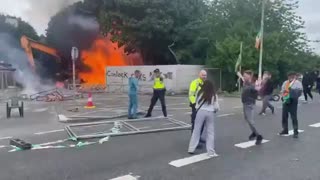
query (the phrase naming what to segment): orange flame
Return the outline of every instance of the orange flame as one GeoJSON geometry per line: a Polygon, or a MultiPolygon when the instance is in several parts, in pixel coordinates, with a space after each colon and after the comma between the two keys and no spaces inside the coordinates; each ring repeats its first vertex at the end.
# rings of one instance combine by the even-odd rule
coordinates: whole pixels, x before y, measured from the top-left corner
{"type": "Polygon", "coordinates": [[[138,65],[142,65],[143,63],[141,56],[137,52],[136,54],[126,55],[124,51],[124,47],[118,48],[118,43],[113,43],[110,39],[110,35],[109,37],[96,39],[93,44],[89,50],[85,50],[81,52],[81,58],[84,64],[90,68],[89,72],[79,72],[79,78],[83,80],[86,85],[106,85],[106,81],[105,70],[107,66],[119,66],[138,65]]]}

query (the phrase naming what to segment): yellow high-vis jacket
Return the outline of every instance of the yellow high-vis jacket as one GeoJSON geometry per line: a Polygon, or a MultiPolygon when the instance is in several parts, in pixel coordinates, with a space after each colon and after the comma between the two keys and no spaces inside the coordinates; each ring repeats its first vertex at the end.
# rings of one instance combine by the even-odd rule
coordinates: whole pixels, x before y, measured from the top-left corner
{"type": "Polygon", "coordinates": [[[199,78],[194,80],[193,80],[190,85],[189,90],[189,100],[191,104],[195,104],[196,102],[196,97],[197,93],[201,88],[202,83],[203,85],[203,80],[199,78]]]}

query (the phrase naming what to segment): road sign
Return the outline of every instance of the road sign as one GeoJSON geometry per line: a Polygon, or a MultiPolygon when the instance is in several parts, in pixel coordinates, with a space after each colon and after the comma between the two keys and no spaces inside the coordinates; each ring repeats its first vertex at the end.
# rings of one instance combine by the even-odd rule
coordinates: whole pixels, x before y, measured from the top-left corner
{"type": "Polygon", "coordinates": [[[74,47],[72,47],[71,54],[72,60],[74,60],[74,61],[78,59],[79,55],[79,51],[78,48],[74,47]]]}

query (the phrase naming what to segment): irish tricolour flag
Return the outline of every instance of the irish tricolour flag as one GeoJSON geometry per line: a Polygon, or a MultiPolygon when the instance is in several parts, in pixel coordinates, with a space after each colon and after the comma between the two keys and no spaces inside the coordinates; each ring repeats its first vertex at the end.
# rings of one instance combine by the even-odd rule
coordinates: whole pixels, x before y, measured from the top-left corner
{"type": "Polygon", "coordinates": [[[261,30],[260,30],[256,37],[255,47],[256,49],[260,49],[261,43],[261,37],[262,39],[261,34],[262,36],[261,30]]]}

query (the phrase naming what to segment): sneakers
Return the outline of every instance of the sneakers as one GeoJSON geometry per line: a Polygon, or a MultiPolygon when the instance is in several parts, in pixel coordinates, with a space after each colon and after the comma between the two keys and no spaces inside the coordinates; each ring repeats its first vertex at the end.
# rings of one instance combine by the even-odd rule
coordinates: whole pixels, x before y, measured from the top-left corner
{"type": "Polygon", "coordinates": [[[259,113],[259,115],[266,116],[266,114],[264,113],[259,113]]]}
{"type": "Polygon", "coordinates": [[[256,134],[254,133],[253,133],[249,136],[249,140],[251,141],[255,139],[256,138],[256,134]]]}
{"type": "Polygon", "coordinates": [[[280,136],[287,135],[289,134],[288,131],[284,130],[279,133],[280,136]]]}
{"type": "Polygon", "coordinates": [[[258,135],[256,141],[257,142],[254,144],[259,145],[262,143],[263,137],[260,135],[258,135]]]}
{"type": "Polygon", "coordinates": [[[148,114],[143,117],[147,118],[152,117],[150,116],[152,115],[148,114]]]}
{"type": "Polygon", "coordinates": [[[207,154],[209,155],[208,156],[212,158],[213,157],[217,157],[219,155],[215,153],[217,152],[211,152],[207,154]]]}

